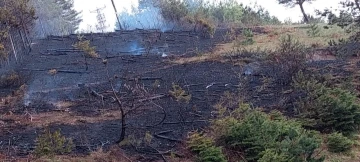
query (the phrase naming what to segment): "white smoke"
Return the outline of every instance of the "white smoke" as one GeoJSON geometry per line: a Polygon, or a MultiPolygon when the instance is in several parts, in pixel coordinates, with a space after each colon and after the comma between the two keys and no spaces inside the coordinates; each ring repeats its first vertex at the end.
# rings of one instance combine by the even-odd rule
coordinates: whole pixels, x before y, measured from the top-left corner
{"type": "MultiPolygon", "coordinates": [[[[162,32],[173,29],[175,24],[165,21],[161,14],[159,9],[153,6],[148,6],[148,7],[141,9],[133,8],[132,12],[124,11],[119,14],[119,19],[123,26],[126,30],[141,29],[158,29],[162,31],[162,32]]],[[[116,29],[118,30],[119,29],[118,24],[116,24],[116,29]]]]}

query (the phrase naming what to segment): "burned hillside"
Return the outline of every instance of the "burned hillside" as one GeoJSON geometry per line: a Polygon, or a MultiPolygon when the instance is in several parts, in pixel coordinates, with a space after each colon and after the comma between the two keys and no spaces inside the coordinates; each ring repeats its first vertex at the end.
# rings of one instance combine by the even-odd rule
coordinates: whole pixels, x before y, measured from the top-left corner
{"type": "MultiPolygon", "coordinates": [[[[246,6],[236,1],[226,1],[219,3],[209,3],[191,0],[139,0],[139,5],[133,7],[131,12],[121,11],[117,17],[115,29],[108,30],[103,12],[106,7],[90,11],[97,14],[96,31],[90,25],[87,30],[80,26],[81,12],[74,9],[74,4],[80,1],[56,0],[24,0],[5,2],[0,1],[0,26],[0,161],[84,161],[95,162],[102,161],[185,162],[189,161],[210,162],[238,162],[302,161],[325,162],[335,161],[356,162],[360,159],[359,137],[360,127],[360,60],[358,54],[359,37],[357,15],[359,8],[358,2],[343,1],[344,9],[338,17],[329,10],[316,13],[327,17],[329,22],[305,13],[303,4],[308,1],[277,1],[280,5],[300,7],[305,19],[297,23],[290,20],[282,22],[259,5],[246,6]]],[[[116,1],[112,0],[112,6],[117,14],[116,1]]]]}

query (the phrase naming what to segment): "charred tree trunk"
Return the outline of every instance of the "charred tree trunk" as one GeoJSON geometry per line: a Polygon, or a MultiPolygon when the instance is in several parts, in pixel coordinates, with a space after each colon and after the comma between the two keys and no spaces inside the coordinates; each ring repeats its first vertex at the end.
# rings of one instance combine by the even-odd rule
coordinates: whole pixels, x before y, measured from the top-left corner
{"type": "Polygon", "coordinates": [[[122,110],[124,109],[119,110],[121,111],[121,132],[119,140],[116,142],[118,143],[122,142],[125,138],[126,126],[126,122],[125,118],[126,116],[124,111],[122,110]]]}
{"type": "Polygon", "coordinates": [[[308,15],[306,14],[304,8],[303,7],[303,3],[300,3],[299,5],[302,13],[303,15],[304,21],[307,23],[309,23],[308,15]]]}
{"type": "Polygon", "coordinates": [[[114,88],[114,86],[111,78],[109,74],[108,66],[106,61],[104,62],[107,76],[107,78],[110,84],[113,95],[115,98],[116,102],[118,105],[119,109],[121,113],[121,128],[120,137],[118,141],[115,142],[118,143],[118,144],[124,140],[125,139],[126,129],[126,116],[127,114],[125,112],[122,101],[121,100],[117,94],[114,88]]]}

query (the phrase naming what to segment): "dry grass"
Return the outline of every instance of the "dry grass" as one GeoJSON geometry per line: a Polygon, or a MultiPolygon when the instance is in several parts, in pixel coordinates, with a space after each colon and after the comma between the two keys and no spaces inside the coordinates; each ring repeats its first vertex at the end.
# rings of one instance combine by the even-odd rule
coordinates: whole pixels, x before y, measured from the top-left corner
{"type": "Polygon", "coordinates": [[[309,47],[324,47],[328,46],[328,42],[331,40],[336,40],[344,38],[345,39],[351,36],[339,27],[333,26],[329,29],[324,29],[325,24],[319,24],[320,32],[320,37],[311,37],[307,35],[308,25],[301,25],[269,26],[263,26],[264,29],[267,34],[256,34],[254,37],[255,44],[244,47],[249,50],[259,48],[263,50],[267,49],[268,50],[275,50],[279,42],[280,38],[285,36],[289,34],[300,41],[300,42],[309,47]]]}
{"type": "Polygon", "coordinates": [[[0,107],[14,107],[14,105],[18,104],[16,103],[22,102],[26,89],[26,85],[21,85],[23,86],[20,86],[17,90],[13,91],[13,93],[5,97],[2,97],[0,100],[0,107]]]}
{"type": "MultiPolygon", "coordinates": [[[[58,155],[51,159],[46,157],[39,158],[37,159],[31,155],[25,158],[13,159],[6,159],[5,155],[1,156],[0,154],[0,160],[14,161],[19,162],[26,162],[30,161],[37,162],[131,162],[144,161],[142,156],[131,156],[126,154],[124,150],[123,150],[117,146],[112,146],[109,151],[105,152],[101,148],[96,151],[92,152],[88,155],[79,156],[75,155],[58,155]]],[[[169,162],[191,162],[195,161],[193,155],[191,154],[186,154],[185,156],[180,158],[170,155],[164,155],[165,159],[169,162]]],[[[153,162],[163,162],[162,158],[158,158],[162,160],[156,160],[158,161],[153,160],[153,162]]]]}
{"type": "Polygon", "coordinates": [[[225,44],[219,44],[210,52],[204,53],[200,55],[191,57],[179,57],[175,59],[170,61],[170,63],[179,64],[187,64],[203,62],[208,61],[214,61],[225,62],[229,61],[225,59],[222,57],[225,56],[231,51],[237,49],[235,48],[234,48],[232,43],[227,43],[225,44]]]}
{"type": "Polygon", "coordinates": [[[133,157],[129,157],[125,154],[123,150],[117,146],[112,146],[108,152],[104,152],[101,148],[96,151],[92,152],[88,155],[81,156],[71,155],[58,155],[52,158],[43,157],[38,159],[30,155],[29,157],[16,159],[5,159],[6,155],[2,160],[0,155],[0,160],[10,161],[23,162],[33,161],[34,162],[133,162],[138,161],[133,157]]]}
{"type": "MultiPolygon", "coordinates": [[[[248,51],[275,51],[278,47],[281,38],[287,35],[291,35],[301,43],[308,47],[322,48],[328,46],[328,41],[333,39],[335,40],[343,38],[348,38],[350,35],[340,28],[335,26],[334,26],[329,29],[323,29],[324,24],[320,24],[318,28],[321,28],[320,37],[311,37],[306,34],[308,29],[306,25],[299,25],[271,26],[263,26],[264,32],[267,34],[255,34],[253,38],[255,42],[254,44],[245,46],[239,45],[242,40],[240,36],[232,42],[223,44],[219,44],[215,47],[213,51],[199,55],[191,57],[180,57],[173,60],[169,62],[177,64],[182,64],[197,63],[207,61],[216,61],[225,62],[229,61],[222,57],[227,55],[232,51],[240,49],[244,49],[248,51]]],[[[320,53],[316,52],[311,59],[316,60],[334,60],[335,57],[326,53],[320,53]]]]}
{"type": "Polygon", "coordinates": [[[10,113],[7,114],[0,117],[1,120],[11,120],[15,123],[19,125],[23,125],[41,128],[53,123],[58,123],[62,124],[75,125],[81,123],[97,123],[105,121],[121,119],[121,115],[120,111],[110,111],[102,113],[100,116],[89,117],[72,115],[71,113],[67,112],[51,112],[35,114],[25,113],[21,115],[17,115],[10,113]]]}

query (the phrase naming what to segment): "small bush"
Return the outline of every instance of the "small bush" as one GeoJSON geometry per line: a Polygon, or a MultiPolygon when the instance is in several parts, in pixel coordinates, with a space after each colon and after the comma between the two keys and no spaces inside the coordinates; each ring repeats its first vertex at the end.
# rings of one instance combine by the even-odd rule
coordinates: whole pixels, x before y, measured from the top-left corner
{"type": "Polygon", "coordinates": [[[189,103],[191,99],[191,94],[189,94],[178,85],[173,83],[172,86],[173,90],[171,90],[169,91],[170,95],[176,99],[176,101],[181,102],[189,103]]]}
{"type": "Polygon", "coordinates": [[[239,120],[236,124],[232,124],[228,133],[225,137],[226,144],[237,150],[244,152],[246,160],[253,161],[261,160],[263,161],[271,159],[283,161],[321,161],[324,159],[314,157],[315,150],[320,146],[321,140],[316,132],[304,130],[301,126],[301,124],[283,117],[279,117],[279,113],[272,113],[273,115],[268,115],[263,112],[255,110],[248,113],[243,119],[239,120]]]}
{"type": "Polygon", "coordinates": [[[73,147],[73,143],[71,139],[67,139],[67,138],[61,135],[60,130],[58,130],[53,133],[51,133],[49,129],[46,129],[43,134],[42,134],[37,138],[36,143],[36,147],[34,152],[37,157],[47,156],[52,157],[58,154],[62,154],[69,153],[72,151],[73,147]]]}
{"type": "Polygon", "coordinates": [[[307,31],[308,36],[312,37],[316,37],[320,36],[320,29],[318,25],[316,24],[311,24],[310,23],[309,28],[307,31]]]}
{"type": "Polygon", "coordinates": [[[275,150],[273,149],[266,149],[263,154],[263,156],[257,161],[260,162],[289,162],[286,160],[288,160],[286,156],[286,155],[279,153],[275,150]]]}
{"type": "Polygon", "coordinates": [[[292,83],[292,79],[297,73],[299,71],[304,69],[306,64],[306,52],[304,49],[304,45],[300,43],[300,42],[289,35],[280,39],[280,43],[278,48],[276,52],[271,54],[269,58],[273,65],[275,65],[274,67],[277,72],[279,76],[277,77],[281,79],[282,84],[287,85],[291,84],[292,83]]]}
{"type": "Polygon", "coordinates": [[[360,124],[360,105],[358,104],[357,97],[349,91],[338,88],[331,88],[327,87],[322,83],[313,78],[309,77],[306,77],[300,72],[294,80],[293,86],[301,92],[304,93],[304,96],[300,97],[297,103],[297,112],[300,118],[304,121],[304,125],[307,127],[328,133],[336,131],[343,133],[345,135],[350,135],[354,133],[358,132],[360,124]]]}
{"type": "Polygon", "coordinates": [[[199,134],[200,133],[194,133],[190,135],[188,139],[188,148],[192,151],[199,154],[199,161],[204,162],[225,162],[227,161],[221,150],[221,148],[219,147],[214,146],[214,140],[212,139],[199,134]]]}
{"type": "Polygon", "coordinates": [[[240,43],[243,45],[251,45],[255,43],[255,41],[253,39],[254,34],[253,33],[251,29],[244,29],[242,33],[242,34],[244,38],[244,40],[240,43]]]}
{"type": "Polygon", "coordinates": [[[187,145],[188,143],[188,148],[195,152],[199,152],[214,145],[214,141],[210,138],[207,138],[202,135],[198,133],[193,133],[189,135],[187,145]]]}
{"type": "Polygon", "coordinates": [[[343,133],[338,133],[336,132],[329,135],[327,141],[328,139],[327,143],[328,149],[330,152],[337,153],[347,152],[350,151],[353,145],[353,142],[342,134],[343,133]]]}
{"type": "Polygon", "coordinates": [[[212,146],[210,147],[209,147],[199,153],[199,160],[202,162],[227,162],[226,158],[225,157],[222,153],[221,148],[213,146],[212,146]]]}
{"type": "Polygon", "coordinates": [[[303,52],[304,48],[304,45],[299,42],[299,41],[290,35],[288,34],[289,35],[280,38],[280,44],[279,42],[278,52],[284,54],[294,52],[303,52]]]}
{"type": "Polygon", "coordinates": [[[195,18],[195,30],[199,30],[200,31],[202,36],[204,37],[208,37],[212,38],[214,36],[215,32],[215,28],[216,28],[214,24],[210,19],[200,18],[195,18]]]}
{"type": "Polygon", "coordinates": [[[22,77],[16,72],[12,71],[12,72],[5,74],[0,77],[0,88],[7,88],[12,87],[19,86],[24,82],[22,77]]]}
{"type": "Polygon", "coordinates": [[[83,40],[83,37],[82,36],[78,36],[78,42],[77,42],[72,46],[75,47],[77,49],[81,50],[86,54],[84,55],[85,57],[96,58],[100,56],[96,53],[96,47],[92,46],[90,46],[90,40],[83,40]]]}

